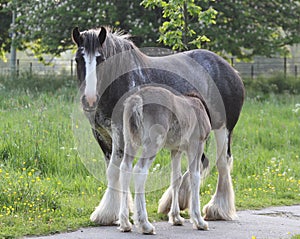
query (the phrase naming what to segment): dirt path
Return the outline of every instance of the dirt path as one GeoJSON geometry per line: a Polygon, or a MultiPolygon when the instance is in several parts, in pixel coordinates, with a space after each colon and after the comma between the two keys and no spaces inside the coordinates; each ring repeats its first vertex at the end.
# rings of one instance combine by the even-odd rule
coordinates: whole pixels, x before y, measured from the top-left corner
{"type": "MultiPolygon", "coordinates": [[[[102,226],[91,228],[84,228],[74,232],[42,237],[34,237],[37,239],[142,239],[140,238],[146,239],[150,238],[157,239],[182,239],[186,238],[191,239],[199,239],[203,238],[208,239],[254,239],[252,238],[260,239],[273,238],[271,239],[290,238],[296,234],[300,234],[300,205],[294,206],[274,207],[261,210],[256,210],[238,211],[239,220],[229,222],[223,221],[209,222],[210,231],[201,231],[193,230],[191,224],[187,220],[184,226],[172,226],[166,222],[161,222],[153,223],[156,228],[156,235],[139,235],[134,227],[133,232],[127,233],[122,233],[117,230],[117,227],[106,227],[102,226]]],[[[25,237],[28,239],[31,237],[25,237]]]]}

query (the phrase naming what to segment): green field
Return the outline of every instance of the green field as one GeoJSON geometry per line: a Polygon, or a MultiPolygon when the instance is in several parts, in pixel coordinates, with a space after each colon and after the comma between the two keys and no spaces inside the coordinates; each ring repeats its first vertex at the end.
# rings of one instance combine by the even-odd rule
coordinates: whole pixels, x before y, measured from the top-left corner
{"type": "MultiPolygon", "coordinates": [[[[0,222],[0,238],[12,238],[29,234],[33,235],[54,233],[60,231],[68,231],[84,226],[94,226],[89,220],[90,215],[105,190],[105,184],[92,176],[84,166],[79,156],[74,138],[71,115],[77,90],[73,81],[62,77],[38,77],[32,78],[24,76],[19,80],[10,80],[4,77],[0,78],[0,222]]],[[[232,174],[236,198],[236,204],[238,209],[258,208],[276,205],[300,204],[300,95],[283,93],[277,96],[271,93],[263,94],[252,92],[245,103],[240,120],[235,130],[233,140],[234,169],[232,174]]],[[[201,188],[201,206],[208,202],[215,190],[217,175],[216,169],[213,165],[210,174],[201,188]]],[[[158,200],[164,190],[157,190],[147,194],[147,203],[150,220],[160,220],[167,218],[163,215],[156,215],[158,200]]],[[[215,162],[213,155],[214,142],[211,138],[207,147],[211,161],[215,162]]],[[[166,160],[167,153],[163,152],[156,160],[155,165],[166,160]]]]}

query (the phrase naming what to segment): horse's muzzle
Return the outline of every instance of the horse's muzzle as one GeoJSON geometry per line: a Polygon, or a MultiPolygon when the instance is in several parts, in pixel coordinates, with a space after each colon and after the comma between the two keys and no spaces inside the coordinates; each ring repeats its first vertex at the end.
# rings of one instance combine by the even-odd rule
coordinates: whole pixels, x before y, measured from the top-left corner
{"type": "Polygon", "coordinates": [[[96,100],[93,102],[92,103],[87,101],[87,99],[85,95],[84,94],[81,98],[81,100],[82,106],[84,111],[88,112],[92,112],[96,111],[97,106],[99,101],[99,97],[100,96],[96,95],[96,100]]]}

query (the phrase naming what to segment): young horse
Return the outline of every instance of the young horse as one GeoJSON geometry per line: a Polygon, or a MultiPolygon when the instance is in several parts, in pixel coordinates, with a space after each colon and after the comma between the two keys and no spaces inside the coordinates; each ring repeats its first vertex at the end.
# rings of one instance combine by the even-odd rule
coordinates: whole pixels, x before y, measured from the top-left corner
{"type": "Polygon", "coordinates": [[[164,88],[155,86],[146,86],[125,100],[123,117],[124,151],[124,157],[120,166],[120,180],[122,193],[119,217],[120,226],[119,229],[124,232],[131,231],[132,226],[129,220],[128,197],[130,178],[132,171],[132,164],[138,150],[141,149],[141,155],[133,170],[135,181],[135,187],[134,220],[136,226],[142,233],[149,234],[154,234],[154,227],[148,220],[147,215],[145,197],[145,183],[149,168],[159,150],[164,147],[171,150],[172,159],[171,187],[172,189],[172,202],[169,214],[169,222],[175,225],[183,225],[184,219],[180,217],[180,210],[178,200],[179,189],[182,177],[181,172],[181,164],[180,160],[183,152],[186,152],[189,164],[188,171],[191,193],[190,213],[191,219],[196,229],[208,230],[208,225],[201,216],[199,200],[200,178],[200,171],[201,157],[203,153],[204,143],[210,132],[211,128],[210,120],[207,109],[201,99],[194,96],[177,96],[170,91],[164,88]]]}
{"type": "MultiPolygon", "coordinates": [[[[81,32],[76,27],[73,31],[72,37],[78,48],[76,53],[77,71],[82,97],[83,107],[92,125],[93,133],[105,155],[108,167],[107,171],[108,187],[99,205],[91,216],[91,220],[100,224],[108,225],[115,223],[118,219],[120,201],[119,184],[120,164],[123,158],[124,150],[121,108],[119,117],[112,118],[117,102],[128,92],[142,85],[157,83],[173,89],[181,94],[186,95],[197,93],[202,96],[208,108],[211,119],[211,126],[215,133],[217,146],[217,167],[219,174],[216,192],[212,199],[204,208],[205,218],[212,220],[222,219],[227,220],[232,220],[236,214],[234,202],[234,194],[231,179],[230,172],[233,159],[230,148],[231,136],[240,114],[244,99],[244,86],[237,72],[223,59],[210,51],[202,50],[194,50],[163,57],[149,57],[144,54],[129,40],[128,36],[113,32],[107,28],[102,27],[98,29],[81,32]],[[113,132],[113,128],[119,129],[113,132]]],[[[164,193],[159,205],[159,211],[167,213],[171,206],[172,192],[171,187],[164,193]]],[[[181,209],[187,208],[189,203],[189,193],[180,193],[179,203],[181,209]]],[[[188,172],[182,178],[180,190],[184,192],[189,189],[188,172]]]]}

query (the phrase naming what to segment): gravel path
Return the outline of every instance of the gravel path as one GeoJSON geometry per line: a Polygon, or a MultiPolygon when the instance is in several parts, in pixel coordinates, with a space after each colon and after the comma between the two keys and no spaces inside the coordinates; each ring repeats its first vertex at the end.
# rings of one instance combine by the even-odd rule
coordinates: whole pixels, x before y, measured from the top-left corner
{"type": "Polygon", "coordinates": [[[117,227],[110,227],[102,226],[90,228],[83,228],[75,232],[58,234],[40,237],[26,237],[26,239],[32,238],[39,239],[142,239],[140,238],[146,239],[150,238],[155,239],[199,239],[203,238],[208,239],[254,239],[268,239],[290,238],[296,234],[300,234],[300,205],[293,206],[275,207],[260,210],[255,210],[239,211],[238,214],[239,218],[235,221],[213,221],[209,222],[210,231],[200,231],[192,229],[191,223],[187,220],[184,226],[172,226],[166,222],[159,222],[153,223],[156,228],[156,235],[142,235],[138,233],[134,227],[133,231],[128,233],[122,233],[118,231],[117,227]]]}

